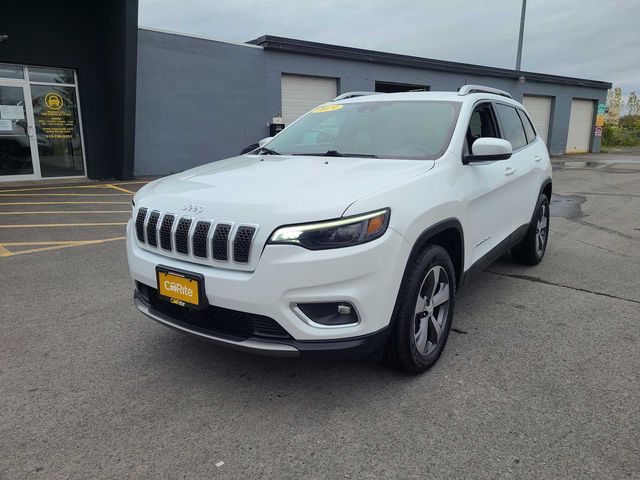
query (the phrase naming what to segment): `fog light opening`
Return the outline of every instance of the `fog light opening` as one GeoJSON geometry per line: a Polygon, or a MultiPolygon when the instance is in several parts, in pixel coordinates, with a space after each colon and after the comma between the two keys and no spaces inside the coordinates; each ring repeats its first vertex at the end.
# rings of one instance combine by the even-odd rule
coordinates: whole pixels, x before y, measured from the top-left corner
{"type": "Polygon", "coordinates": [[[294,309],[299,311],[303,319],[309,323],[330,327],[345,326],[357,324],[359,320],[356,310],[353,305],[347,302],[325,302],[321,303],[301,303],[296,305],[294,309]]]}

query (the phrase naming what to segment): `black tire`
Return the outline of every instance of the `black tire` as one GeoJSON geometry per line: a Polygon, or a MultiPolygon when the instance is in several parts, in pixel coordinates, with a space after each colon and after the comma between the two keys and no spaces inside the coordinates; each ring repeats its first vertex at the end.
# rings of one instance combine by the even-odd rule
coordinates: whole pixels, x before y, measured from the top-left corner
{"type": "Polygon", "coordinates": [[[408,373],[417,374],[426,371],[438,360],[445,346],[453,320],[454,302],[456,281],[454,268],[448,252],[438,245],[427,245],[419,254],[406,273],[402,283],[396,304],[391,333],[387,347],[387,357],[396,367],[408,373]],[[431,314],[426,311],[422,314],[417,313],[419,296],[425,303],[425,309],[431,309],[431,314]],[[430,292],[432,297],[429,308],[425,294],[430,292]],[[422,351],[416,342],[424,341],[422,351]],[[447,293],[442,286],[445,279],[447,283],[447,293]],[[441,314],[444,315],[441,325],[438,320],[441,314]],[[435,305],[447,297],[446,302],[435,305]],[[446,272],[446,278],[439,276],[446,272]],[[426,339],[419,335],[426,334],[426,339]],[[439,282],[435,282],[436,274],[439,282]],[[439,333],[436,326],[440,325],[439,333]],[[422,330],[424,325],[427,330],[422,330]]]}
{"type": "Polygon", "coordinates": [[[541,194],[538,199],[531,223],[524,239],[511,250],[512,256],[515,261],[521,264],[530,265],[535,265],[541,262],[545,254],[548,241],[550,217],[549,212],[549,200],[545,194],[541,194]],[[542,217],[545,217],[546,222],[542,223],[542,217]]]}

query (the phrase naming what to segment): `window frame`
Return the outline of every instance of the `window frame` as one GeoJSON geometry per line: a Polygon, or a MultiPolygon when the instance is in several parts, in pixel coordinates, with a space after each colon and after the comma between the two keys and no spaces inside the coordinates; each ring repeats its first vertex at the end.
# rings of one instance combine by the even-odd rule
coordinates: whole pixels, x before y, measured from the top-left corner
{"type": "Polygon", "coordinates": [[[514,105],[504,102],[496,101],[492,101],[494,104],[495,112],[497,119],[500,124],[500,128],[501,138],[508,141],[504,135],[504,128],[502,125],[502,121],[497,111],[497,107],[495,105],[499,104],[515,109],[521,125],[526,143],[522,146],[516,149],[512,149],[512,153],[516,153],[523,149],[528,147],[537,140],[538,136],[536,131],[534,130],[536,133],[536,137],[533,142],[529,143],[527,139],[526,132],[520,116],[517,112],[517,110],[521,110],[518,106],[514,105]]]}
{"type": "Polygon", "coordinates": [[[526,120],[530,126],[534,134],[534,138],[529,142],[529,140],[527,144],[530,145],[534,143],[538,140],[539,136],[539,135],[533,123],[525,110],[520,108],[517,108],[518,113],[525,129],[525,136],[526,134],[526,128],[524,124],[523,115],[526,120]]]}
{"type": "Polygon", "coordinates": [[[465,152],[465,144],[468,149],[467,141],[467,133],[470,127],[470,123],[474,114],[478,108],[487,105],[490,109],[494,125],[494,129],[499,136],[494,138],[502,138],[502,127],[499,121],[494,103],[494,101],[489,99],[485,99],[481,100],[478,100],[474,105],[468,120],[466,128],[464,131],[464,135],[463,142],[461,158],[464,158],[465,154],[472,154],[472,151],[465,152]]]}

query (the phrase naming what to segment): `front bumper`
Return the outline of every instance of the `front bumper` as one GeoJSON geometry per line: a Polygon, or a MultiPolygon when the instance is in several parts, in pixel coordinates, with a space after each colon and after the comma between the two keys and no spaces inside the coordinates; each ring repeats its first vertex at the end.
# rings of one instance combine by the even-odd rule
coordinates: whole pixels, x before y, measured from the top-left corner
{"type": "Polygon", "coordinates": [[[239,340],[235,340],[203,331],[152,309],[147,301],[136,293],[134,300],[135,306],[145,315],[161,324],[181,332],[186,333],[222,346],[261,355],[279,357],[330,358],[363,358],[374,354],[382,348],[388,337],[388,328],[384,328],[378,332],[360,337],[330,341],[307,341],[285,340],[274,342],[251,338],[239,340]]]}
{"type": "Polygon", "coordinates": [[[166,257],[139,247],[130,223],[127,227],[127,252],[132,279],[152,288],[157,288],[156,266],[160,265],[201,274],[204,278],[206,296],[210,305],[237,311],[269,317],[279,324],[292,337],[291,341],[277,343],[255,339],[239,341],[197,331],[176,319],[150,309],[140,297],[135,303],[142,312],[163,324],[226,345],[262,353],[296,356],[303,352],[358,349],[364,344],[376,343],[386,335],[385,330],[390,321],[410,248],[405,239],[390,228],[380,239],[361,245],[340,249],[313,251],[291,245],[269,245],[264,249],[254,272],[248,272],[192,263],[166,257]],[[320,326],[305,318],[296,305],[316,302],[349,302],[355,307],[359,318],[358,323],[347,326],[320,326]]]}

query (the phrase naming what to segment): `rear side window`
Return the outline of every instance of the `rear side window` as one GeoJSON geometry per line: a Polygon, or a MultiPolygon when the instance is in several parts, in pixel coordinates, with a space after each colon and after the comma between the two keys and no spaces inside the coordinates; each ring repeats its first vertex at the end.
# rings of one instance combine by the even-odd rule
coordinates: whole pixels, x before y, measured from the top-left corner
{"type": "Polygon", "coordinates": [[[516,108],[502,104],[496,104],[497,111],[503,131],[503,138],[511,143],[514,151],[527,145],[527,140],[522,122],[517,112],[516,108]]]}
{"type": "Polygon", "coordinates": [[[527,115],[523,111],[518,109],[517,112],[521,120],[525,130],[526,136],[528,143],[532,143],[536,138],[536,134],[531,122],[527,115]]]}

